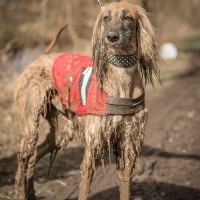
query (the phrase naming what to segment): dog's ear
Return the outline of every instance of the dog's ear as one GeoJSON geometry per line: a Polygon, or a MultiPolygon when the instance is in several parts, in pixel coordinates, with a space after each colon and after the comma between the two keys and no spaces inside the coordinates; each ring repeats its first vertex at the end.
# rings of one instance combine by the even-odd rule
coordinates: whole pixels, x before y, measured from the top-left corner
{"type": "Polygon", "coordinates": [[[104,40],[105,38],[105,32],[103,18],[103,8],[104,10],[103,6],[100,13],[98,16],[94,26],[92,40],[92,55],[93,63],[97,70],[97,76],[98,82],[100,87],[102,87],[103,82],[103,78],[106,72],[107,61],[106,54],[106,48],[104,40]]]}
{"type": "Polygon", "coordinates": [[[155,37],[154,29],[149,19],[145,10],[139,7],[138,9],[137,20],[137,35],[138,49],[139,59],[140,69],[145,82],[146,83],[150,82],[153,86],[153,74],[155,74],[155,75],[160,82],[160,70],[159,68],[162,62],[162,61],[158,53],[156,40],[155,37]]]}

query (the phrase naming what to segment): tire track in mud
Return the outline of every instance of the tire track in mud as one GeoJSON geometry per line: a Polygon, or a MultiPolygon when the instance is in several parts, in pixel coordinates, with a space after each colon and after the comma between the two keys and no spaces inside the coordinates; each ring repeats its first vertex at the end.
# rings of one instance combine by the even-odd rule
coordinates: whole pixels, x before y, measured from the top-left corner
{"type": "Polygon", "coordinates": [[[189,85],[188,87],[188,83],[184,82],[184,84],[176,84],[176,89],[172,88],[175,86],[173,84],[163,91],[157,91],[163,93],[158,95],[160,96],[161,95],[161,99],[159,96],[158,103],[157,101],[153,102],[154,100],[150,98],[151,99],[147,100],[148,104],[147,106],[149,110],[149,121],[146,130],[146,135],[148,142],[154,144],[157,139],[160,145],[161,144],[161,148],[164,144],[162,144],[162,143],[166,141],[162,139],[163,135],[159,133],[164,131],[165,127],[172,127],[172,126],[180,114],[181,116],[181,110],[177,110],[177,107],[179,107],[181,102],[187,98],[195,86],[193,85],[189,85]],[[154,132],[157,132],[156,137],[152,137],[154,132]],[[177,91],[182,91],[182,92],[178,94],[177,91]],[[163,121],[165,122],[165,126],[163,126],[163,121]],[[185,88],[184,92],[181,88],[185,88]],[[166,106],[164,102],[168,103],[167,104],[166,106]]]}
{"type": "MultiPolygon", "coordinates": [[[[152,105],[149,105],[149,124],[147,125],[146,138],[146,144],[155,145],[156,141],[158,147],[163,148],[166,142],[169,138],[169,133],[177,123],[177,122],[181,120],[185,114],[185,113],[190,111],[190,109],[197,109],[193,108],[198,97],[190,99],[194,96],[194,92],[199,90],[198,84],[200,84],[200,79],[195,81],[191,78],[183,82],[179,81],[179,83],[175,82],[174,84],[162,91],[162,98],[159,98],[157,102],[150,98],[149,100],[150,104],[153,102],[152,105]],[[171,105],[163,105],[165,101],[171,105]],[[190,83],[193,82],[193,84],[190,83]]],[[[199,93],[200,95],[200,90],[199,93]]]]}

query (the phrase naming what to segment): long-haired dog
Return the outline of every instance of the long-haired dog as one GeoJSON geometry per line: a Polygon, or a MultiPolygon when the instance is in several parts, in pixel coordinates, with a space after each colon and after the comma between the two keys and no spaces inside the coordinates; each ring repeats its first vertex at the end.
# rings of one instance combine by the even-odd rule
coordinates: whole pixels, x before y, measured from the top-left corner
{"type": "Polygon", "coordinates": [[[60,149],[64,149],[71,140],[75,137],[79,137],[84,141],[85,147],[85,151],[82,163],[80,169],[82,177],[80,185],[79,200],[88,199],[89,189],[93,174],[98,160],[103,158],[106,153],[113,149],[116,160],[116,167],[119,177],[120,200],[126,200],[130,199],[130,187],[133,170],[136,158],[140,153],[144,138],[144,131],[147,120],[147,110],[144,103],[144,89],[143,85],[149,82],[153,84],[153,73],[159,78],[159,70],[160,58],[157,51],[156,42],[153,28],[144,10],[138,6],[128,3],[111,3],[102,7],[95,24],[93,33],[92,44],[93,49],[92,60],[98,88],[101,92],[97,98],[101,98],[101,94],[104,95],[104,104],[105,112],[98,114],[86,113],[82,115],[78,115],[60,102],[59,88],[55,87],[52,74],[52,67],[60,54],[51,54],[43,55],[29,65],[26,69],[20,76],[17,82],[15,98],[20,131],[20,147],[18,157],[18,167],[16,175],[16,187],[17,199],[35,199],[35,194],[33,184],[33,173],[35,164],[47,153],[55,153],[60,149]],[[49,132],[45,141],[39,145],[36,144],[40,135],[38,128],[41,115],[47,120],[49,127],[49,132]]]}

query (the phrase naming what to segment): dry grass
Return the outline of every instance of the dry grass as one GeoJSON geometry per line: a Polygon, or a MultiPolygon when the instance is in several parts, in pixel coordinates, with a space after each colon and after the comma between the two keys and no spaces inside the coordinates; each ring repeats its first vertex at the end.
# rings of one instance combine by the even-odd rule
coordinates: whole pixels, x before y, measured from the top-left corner
{"type": "Polygon", "coordinates": [[[0,119],[1,123],[0,130],[0,158],[3,157],[11,155],[15,151],[16,153],[16,147],[18,139],[18,131],[16,119],[15,115],[15,111],[13,103],[13,93],[15,86],[15,84],[16,76],[14,75],[7,78],[5,78],[1,79],[0,84],[0,92],[1,90],[0,97],[0,119]]]}

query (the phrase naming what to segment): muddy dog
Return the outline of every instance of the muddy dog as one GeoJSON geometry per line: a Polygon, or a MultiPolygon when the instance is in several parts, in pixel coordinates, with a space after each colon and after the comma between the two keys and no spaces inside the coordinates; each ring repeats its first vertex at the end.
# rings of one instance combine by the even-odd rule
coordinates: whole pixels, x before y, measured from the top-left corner
{"type": "MultiPolygon", "coordinates": [[[[82,177],[80,185],[79,200],[83,200],[88,199],[89,189],[91,182],[98,160],[103,160],[104,155],[112,149],[116,159],[116,167],[119,177],[120,200],[126,200],[130,199],[130,191],[131,179],[136,158],[140,154],[142,145],[144,140],[144,131],[147,120],[147,111],[144,100],[144,85],[149,82],[153,84],[153,73],[159,78],[159,66],[161,61],[157,51],[156,42],[153,28],[146,14],[145,10],[135,5],[128,3],[118,3],[114,2],[103,6],[97,18],[94,28],[92,40],[93,51],[91,60],[83,56],[82,58],[90,60],[93,67],[87,69],[87,73],[92,71],[92,81],[97,83],[95,87],[97,92],[93,92],[90,107],[96,101],[97,111],[92,107],[93,111],[87,110],[81,114],[72,109],[73,99],[67,103],[63,101],[62,86],[59,86],[59,79],[52,75],[52,65],[55,72],[59,71],[59,65],[67,60],[59,62],[58,57],[64,59],[70,54],[51,54],[43,55],[30,64],[20,76],[17,82],[15,98],[20,131],[20,147],[18,157],[18,166],[15,183],[17,199],[35,199],[35,194],[33,183],[34,166],[42,157],[48,153],[54,153],[61,149],[64,149],[71,140],[75,137],[81,138],[85,144],[85,151],[82,163],[80,169],[82,177]],[[38,129],[40,116],[47,120],[49,127],[49,132],[45,141],[39,145],[37,143],[41,134],[38,129]],[[101,104],[102,109],[98,110],[101,104]],[[98,104],[99,99],[102,101],[98,104]]],[[[86,106],[84,102],[80,102],[80,107],[86,106]]],[[[72,59],[72,57],[70,62],[77,61],[72,59]]],[[[66,67],[63,63],[61,68],[66,67]]],[[[82,87],[80,96],[82,95],[82,87]]]]}

